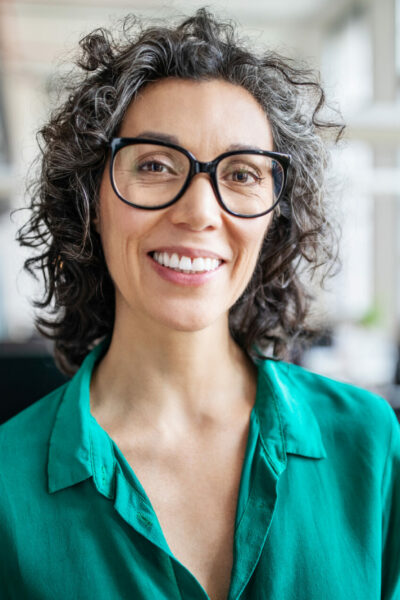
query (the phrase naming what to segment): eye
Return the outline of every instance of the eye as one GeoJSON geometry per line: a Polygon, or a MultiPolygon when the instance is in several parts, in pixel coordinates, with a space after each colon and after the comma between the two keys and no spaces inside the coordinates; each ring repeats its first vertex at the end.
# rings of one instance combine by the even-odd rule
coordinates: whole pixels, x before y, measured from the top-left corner
{"type": "Polygon", "coordinates": [[[239,183],[252,183],[260,179],[255,173],[246,168],[241,168],[234,170],[229,174],[234,182],[239,183]]]}
{"type": "Polygon", "coordinates": [[[223,164],[220,171],[219,176],[227,183],[242,185],[249,185],[261,182],[261,178],[255,168],[248,165],[234,164],[223,164]]]}
{"type": "Polygon", "coordinates": [[[168,170],[167,166],[157,161],[153,160],[148,160],[137,164],[136,169],[138,171],[143,171],[148,172],[159,173],[168,172],[168,170]]]}

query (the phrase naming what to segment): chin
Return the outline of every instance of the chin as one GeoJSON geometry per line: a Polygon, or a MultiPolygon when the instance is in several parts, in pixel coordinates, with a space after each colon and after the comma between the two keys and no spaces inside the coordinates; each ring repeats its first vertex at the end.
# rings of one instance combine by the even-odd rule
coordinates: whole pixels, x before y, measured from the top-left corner
{"type": "Polygon", "coordinates": [[[218,319],[218,315],[202,314],[194,314],[192,311],[186,315],[184,311],[175,311],[177,313],[160,316],[157,320],[161,325],[161,323],[166,327],[177,331],[188,332],[193,332],[203,330],[212,325],[218,319]]]}

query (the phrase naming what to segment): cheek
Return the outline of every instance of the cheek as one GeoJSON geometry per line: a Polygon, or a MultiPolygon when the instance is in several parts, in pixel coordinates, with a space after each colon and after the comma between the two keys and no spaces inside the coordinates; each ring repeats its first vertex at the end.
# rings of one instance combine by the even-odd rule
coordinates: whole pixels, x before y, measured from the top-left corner
{"type": "Polygon", "coordinates": [[[149,215],[138,210],[130,207],[119,201],[114,198],[108,198],[101,201],[100,208],[100,233],[105,254],[110,259],[118,257],[121,260],[121,254],[124,254],[128,248],[139,243],[141,238],[150,227],[149,220],[149,215]]]}
{"type": "Polygon", "coordinates": [[[101,184],[99,198],[99,230],[105,254],[113,254],[126,243],[129,238],[134,238],[140,235],[140,232],[143,227],[142,221],[143,217],[138,210],[128,206],[117,198],[106,175],[105,174],[101,184]]]}
{"type": "Polygon", "coordinates": [[[115,288],[118,297],[131,298],[134,290],[140,285],[140,243],[146,229],[146,223],[139,211],[124,205],[120,206],[114,202],[111,206],[105,202],[101,210],[100,233],[106,265],[115,288]]]}
{"type": "Polygon", "coordinates": [[[268,214],[263,217],[253,221],[249,220],[241,225],[240,231],[240,235],[243,257],[247,265],[254,268],[264,239],[269,227],[271,220],[270,214],[268,214]]]}
{"type": "Polygon", "coordinates": [[[269,213],[259,222],[245,222],[240,225],[240,231],[237,231],[238,237],[238,252],[236,270],[235,284],[233,292],[233,297],[236,301],[247,286],[253,274],[261,248],[264,239],[271,221],[269,213]]]}

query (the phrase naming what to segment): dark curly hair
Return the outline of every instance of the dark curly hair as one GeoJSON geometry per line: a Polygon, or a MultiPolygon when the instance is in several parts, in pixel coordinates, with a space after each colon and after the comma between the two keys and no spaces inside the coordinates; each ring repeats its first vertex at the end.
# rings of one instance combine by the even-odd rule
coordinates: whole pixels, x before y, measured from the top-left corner
{"type": "Polygon", "coordinates": [[[30,218],[17,234],[18,242],[36,251],[25,262],[25,268],[33,274],[39,273],[44,277],[45,294],[34,306],[48,311],[36,317],[36,326],[43,335],[54,340],[56,361],[62,370],[70,374],[76,370],[93,345],[112,332],[114,322],[115,292],[105,261],[99,236],[92,222],[97,214],[99,186],[108,155],[110,139],[117,134],[127,109],[141,87],[168,76],[196,80],[221,79],[241,86],[250,92],[263,108],[271,125],[275,150],[290,154],[292,158],[286,189],[264,240],[257,265],[246,290],[229,311],[230,334],[253,360],[258,352],[270,352],[275,357],[286,358],[294,342],[310,336],[311,329],[306,324],[311,297],[302,276],[305,270],[312,275],[320,267],[323,281],[337,263],[337,230],[327,216],[325,174],[328,162],[327,138],[338,141],[344,128],[337,117],[332,121],[319,116],[326,104],[323,90],[314,72],[270,50],[259,55],[248,49],[231,22],[221,22],[205,9],[201,9],[176,26],[145,26],[131,15],[123,19],[122,34],[115,36],[107,29],[96,29],[80,41],[80,54],[76,62],[79,72],[70,74],[64,82],[63,89],[67,96],[38,133],[40,171],[29,184],[30,218]]]}

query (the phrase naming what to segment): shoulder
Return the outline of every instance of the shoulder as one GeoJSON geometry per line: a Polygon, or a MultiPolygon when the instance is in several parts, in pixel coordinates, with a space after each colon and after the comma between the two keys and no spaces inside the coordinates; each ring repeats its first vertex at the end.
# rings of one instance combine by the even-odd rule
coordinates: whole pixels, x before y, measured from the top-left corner
{"type": "Polygon", "coordinates": [[[388,403],[384,398],[366,389],[341,381],[333,379],[311,371],[303,367],[290,363],[282,361],[276,362],[269,362],[266,368],[274,371],[281,381],[285,383],[293,394],[298,397],[301,396],[304,400],[317,407],[321,404],[321,408],[331,408],[345,412],[363,409],[365,411],[386,411],[388,403]]]}
{"type": "MultiPolygon", "coordinates": [[[[14,518],[22,518],[17,516],[31,511],[31,504],[43,498],[47,489],[47,464],[50,434],[57,414],[57,410],[64,393],[65,384],[25,409],[0,426],[0,537],[6,538],[12,532],[14,518]]],[[[0,543],[0,549],[5,547],[0,543]]]]}
{"type": "Polygon", "coordinates": [[[43,468],[42,462],[46,459],[50,434],[56,417],[57,410],[67,384],[64,384],[52,392],[25,409],[0,426],[0,459],[1,463],[0,478],[5,479],[12,478],[18,471],[19,477],[33,468],[43,468]]]}
{"type": "Polygon", "coordinates": [[[292,398],[306,403],[320,412],[328,411],[334,411],[337,418],[342,414],[347,417],[352,413],[363,414],[368,418],[377,413],[384,415],[392,410],[387,401],[380,396],[366,389],[348,383],[333,379],[311,371],[303,367],[283,361],[266,361],[264,368],[266,372],[273,375],[289,392],[292,398]]]}
{"type": "Polygon", "coordinates": [[[30,523],[34,530],[38,514],[43,514],[43,503],[47,495],[47,464],[50,434],[57,414],[57,410],[64,393],[65,384],[36,402],[0,426],[0,572],[0,580],[2,569],[4,573],[9,565],[13,565],[19,560],[18,537],[24,529],[26,519],[30,519],[30,523]]]}
{"type": "Polygon", "coordinates": [[[320,375],[300,366],[282,361],[266,360],[263,369],[278,395],[284,413],[291,415],[302,415],[304,410],[313,414],[319,426],[325,445],[349,449],[362,448],[377,459],[384,460],[390,440],[399,435],[399,425],[392,407],[385,399],[365,389],[320,375]]]}

